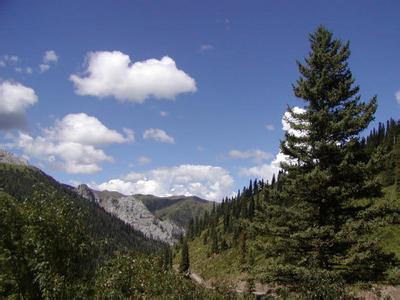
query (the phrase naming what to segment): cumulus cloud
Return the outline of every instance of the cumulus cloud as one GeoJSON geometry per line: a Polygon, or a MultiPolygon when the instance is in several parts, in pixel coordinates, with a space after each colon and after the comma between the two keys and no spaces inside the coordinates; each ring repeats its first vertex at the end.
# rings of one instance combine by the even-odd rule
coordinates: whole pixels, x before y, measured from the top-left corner
{"type": "Polygon", "coordinates": [[[10,55],[12,56],[6,56],[10,62],[17,63],[19,61],[19,57],[14,55],[10,55]]]}
{"type": "MultiPolygon", "coordinates": [[[[265,180],[271,180],[273,174],[278,173],[280,169],[280,165],[282,162],[289,163],[297,163],[290,160],[290,158],[279,151],[273,160],[269,163],[260,163],[257,165],[247,168],[240,168],[239,175],[243,176],[261,178],[265,180]]],[[[286,111],[282,117],[282,129],[292,135],[299,136],[305,136],[306,132],[293,129],[289,124],[298,122],[292,115],[290,112],[286,111]]],[[[292,111],[296,114],[301,114],[307,111],[303,108],[297,107],[293,107],[292,111]]],[[[242,156],[244,156],[242,152],[242,156]]]]}
{"type": "Polygon", "coordinates": [[[116,131],[108,128],[104,125],[96,118],[83,113],[78,113],[76,114],[68,114],[63,119],[55,121],[55,126],[45,130],[46,136],[54,140],[62,142],[71,142],[89,145],[103,145],[115,143],[121,143],[132,142],[134,139],[134,133],[129,129],[125,129],[126,137],[116,131]]]}
{"type": "Polygon", "coordinates": [[[165,143],[174,144],[175,142],[174,138],[170,136],[163,130],[154,128],[149,128],[151,129],[146,129],[143,134],[143,138],[146,140],[153,140],[159,142],[165,143]]]}
{"type": "Polygon", "coordinates": [[[164,111],[160,111],[160,116],[164,117],[168,116],[168,112],[164,111]]]}
{"type": "Polygon", "coordinates": [[[267,180],[271,180],[273,175],[274,174],[278,173],[280,169],[280,163],[286,160],[286,157],[280,151],[270,163],[266,163],[247,168],[240,168],[239,173],[239,175],[249,177],[262,179],[267,180]]]}
{"type": "Polygon", "coordinates": [[[102,98],[111,96],[121,101],[127,101],[139,103],[143,103],[146,99],[153,97],[160,99],[173,99],[178,95],[182,93],[193,92],[197,91],[195,80],[183,71],[177,68],[175,61],[171,58],[165,55],[161,60],[155,59],[149,59],[132,63],[129,56],[119,51],[102,51],[89,53],[87,59],[87,68],[84,76],[81,77],[75,74],[71,75],[70,80],[75,84],[75,92],[79,95],[88,95],[102,98]]]}
{"type": "Polygon", "coordinates": [[[0,60],[3,62],[3,66],[4,66],[8,63],[11,64],[15,64],[19,62],[20,60],[18,56],[14,55],[3,55],[3,58],[0,60]]]}
{"type": "Polygon", "coordinates": [[[400,104],[400,90],[395,93],[395,97],[397,101],[398,104],[400,104]]]}
{"type": "Polygon", "coordinates": [[[47,50],[49,51],[45,51],[44,56],[43,54],[42,64],[39,65],[39,70],[42,74],[43,73],[49,70],[51,66],[51,64],[54,64],[58,62],[58,57],[55,51],[53,50],[47,50]]]}
{"type": "Polygon", "coordinates": [[[49,70],[50,69],[50,65],[46,64],[40,64],[39,66],[39,70],[42,74],[43,73],[49,70]]]}
{"type": "Polygon", "coordinates": [[[204,165],[182,165],[166,168],[160,168],[141,173],[132,172],[122,178],[112,179],[107,182],[92,185],[95,189],[117,191],[126,194],[152,194],[157,196],[188,195],[195,195],[210,200],[217,201],[221,201],[222,198],[231,193],[233,184],[233,179],[227,171],[220,167],[204,165]]]}
{"type": "Polygon", "coordinates": [[[33,105],[39,100],[35,92],[32,88],[25,86],[20,83],[14,83],[9,81],[5,81],[0,84],[0,129],[4,129],[21,128],[25,127],[25,112],[28,107],[33,105]]]}
{"type": "Polygon", "coordinates": [[[268,159],[272,157],[272,154],[258,149],[253,149],[255,150],[248,150],[244,151],[236,150],[231,150],[228,154],[230,158],[237,159],[251,159],[258,163],[268,159]]]}
{"type": "MultiPolygon", "coordinates": [[[[288,111],[286,111],[283,116],[282,121],[282,129],[290,134],[299,137],[304,136],[308,133],[306,132],[297,130],[291,127],[290,123],[295,123],[293,124],[299,125],[299,120],[295,119],[293,115],[288,111]]],[[[305,108],[301,108],[296,106],[292,108],[293,113],[296,114],[301,114],[306,112],[305,108]]]]}
{"type": "Polygon", "coordinates": [[[46,64],[50,63],[54,63],[58,61],[58,57],[54,50],[49,50],[47,51],[46,51],[43,57],[43,63],[47,63],[46,64]]]}
{"type": "Polygon", "coordinates": [[[151,162],[151,158],[144,156],[140,156],[137,161],[138,161],[138,164],[141,165],[145,165],[151,162]]]}
{"type": "Polygon", "coordinates": [[[47,164],[51,167],[59,169],[69,173],[80,173],[87,174],[97,172],[101,170],[100,163],[114,160],[109,156],[98,146],[114,143],[125,143],[133,140],[133,136],[131,130],[126,130],[126,136],[108,128],[104,125],[96,118],[82,113],[78,114],[69,114],[60,120],[56,120],[53,127],[43,129],[41,135],[34,137],[26,133],[19,132],[18,136],[14,137],[13,147],[22,149],[25,154],[47,164]]]}

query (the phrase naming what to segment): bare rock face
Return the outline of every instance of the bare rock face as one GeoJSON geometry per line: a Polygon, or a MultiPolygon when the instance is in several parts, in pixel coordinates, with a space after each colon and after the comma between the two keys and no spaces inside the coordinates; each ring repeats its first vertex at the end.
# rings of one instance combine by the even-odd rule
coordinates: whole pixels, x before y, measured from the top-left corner
{"type": "Polygon", "coordinates": [[[4,150],[0,149],[0,163],[4,163],[18,165],[28,166],[28,165],[27,161],[23,159],[18,157],[12,153],[9,152],[4,150]]]}
{"type": "Polygon", "coordinates": [[[97,191],[90,189],[87,185],[83,184],[78,186],[75,190],[82,197],[101,206],[106,211],[114,215],[137,230],[143,233],[147,237],[165,242],[171,245],[177,242],[180,236],[184,233],[183,229],[172,222],[167,220],[163,221],[155,217],[142,202],[142,201],[134,196],[126,196],[116,192],[102,191],[97,191]]]}
{"type": "Polygon", "coordinates": [[[80,184],[75,190],[79,195],[88,200],[92,202],[99,203],[99,197],[85,184],[80,184]]]}
{"type": "Polygon", "coordinates": [[[132,227],[141,232],[147,237],[162,241],[172,245],[177,242],[181,234],[183,234],[183,229],[169,221],[163,221],[156,218],[139,199],[137,199],[133,196],[124,196],[126,197],[114,198],[107,202],[102,204],[102,207],[107,211],[115,215],[120,219],[131,225],[132,227]]]}

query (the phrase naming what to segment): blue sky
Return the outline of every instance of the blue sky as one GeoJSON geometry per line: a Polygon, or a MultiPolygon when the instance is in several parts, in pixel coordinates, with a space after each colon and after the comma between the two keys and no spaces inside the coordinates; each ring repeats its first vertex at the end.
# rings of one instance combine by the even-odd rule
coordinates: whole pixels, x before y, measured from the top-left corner
{"type": "Polygon", "coordinates": [[[350,65],[365,101],[376,94],[380,100],[375,122],[400,117],[400,94],[395,98],[400,88],[400,21],[398,17],[399,1],[132,1],[13,1],[1,0],[0,5],[0,82],[3,92],[0,87],[0,143],[15,153],[29,157],[30,162],[39,166],[60,181],[68,183],[87,182],[98,188],[118,189],[123,192],[151,193],[165,195],[178,193],[193,194],[216,200],[242,187],[250,178],[263,176],[268,178],[276,168],[279,140],[283,137],[282,118],[287,106],[302,105],[293,95],[291,86],[298,77],[295,61],[304,58],[309,51],[308,34],[323,24],[342,40],[350,40],[352,53],[350,65]],[[5,91],[13,95],[14,106],[5,100],[5,91]],[[115,69],[113,63],[123,65],[115,69]],[[97,77],[89,70],[95,70],[97,77]]]}

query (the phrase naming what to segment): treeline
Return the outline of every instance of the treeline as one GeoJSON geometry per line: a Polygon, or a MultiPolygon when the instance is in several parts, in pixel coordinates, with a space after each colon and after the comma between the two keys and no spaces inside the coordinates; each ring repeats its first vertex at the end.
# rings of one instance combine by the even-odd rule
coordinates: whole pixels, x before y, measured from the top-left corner
{"type": "Polygon", "coordinates": [[[302,290],[308,299],[337,299],[343,297],[345,285],[360,282],[398,282],[400,277],[400,264],[394,253],[383,249],[378,234],[386,226],[400,223],[400,148],[399,121],[389,120],[386,125],[381,124],[364,138],[360,137],[373,119],[377,106],[377,98],[362,102],[347,62],[350,53],[349,44],[336,40],[328,30],[320,26],[316,32],[310,35],[311,51],[304,64],[298,62],[300,77],[294,86],[294,94],[306,103],[305,112],[301,113],[288,109],[291,118],[287,120],[293,130],[286,133],[280,151],[290,159],[281,165],[282,171],[269,182],[254,180],[234,197],[225,199],[208,214],[191,221],[188,228],[187,239],[200,238],[207,247],[209,256],[234,248],[239,251],[239,258],[244,271],[249,271],[257,279],[264,282],[274,282],[302,290]],[[394,184],[398,194],[386,196],[382,187],[388,187],[394,184]]]}
{"type": "MultiPolygon", "coordinates": [[[[271,182],[257,179],[250,180],[249,185],[238,191],[236,196],[228,197],[224,198],[221,203],[214,205],[210,213],[206,212],[203,216],[191,220],[187,227],[187,237],[190,241],[197,237],[201,236],[204,244],[209,244],[209,255],[222,252],[232,247],[241,244],[240,248],[242,253],[242,261],[246,261],[245,257],[247,252],[246,245],[246,241],[250,235],[249,228],[255,216],[265,209],[271,197],[276,197],[279,192],[281,192],[285,181],[283,171],[279,171],[277,176],[273,175],[271,182]]],[[[395,174],[400,174],[400,161],[398,153],[400,152],[400,120],[396,121],[392,119],[387,121],[386,126],[382,123],[378,124],[377,128],[373,128],[368,135],[360,139],[360,145],[369,161],[374,155],[380,158],[376,161],[378,173],[375,175],[384,188],[385,187],[396,184],[396,188],[400,191],[400,176],[395,174]]],[[[252,261],[251,257],[247,261],[252,261]]]]}
{"type": "Polygon", "coordinates": [[[372,130],[368,136],[362,139],[362,143],[365,147],[366,151],[370,155],[376,154],[381,156],[379,180],[383,186],[388,186],[399,182],[398,177],[398,166],[400,162],[398,157],[400,138],[400,120],[389,119],[386,123],[379,123],[377,127],[372,130]]]}

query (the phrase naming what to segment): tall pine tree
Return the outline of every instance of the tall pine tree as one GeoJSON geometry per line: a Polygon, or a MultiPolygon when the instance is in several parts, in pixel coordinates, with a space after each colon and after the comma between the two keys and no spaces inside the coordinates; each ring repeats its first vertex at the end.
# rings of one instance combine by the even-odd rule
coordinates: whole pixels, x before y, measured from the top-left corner
{"type": "Polygon", "coordinates": [[[400,135],[399,135],[395,144],[394,152],[395,160],[395,175],[396,191],[397,197],[400,198],[400,135]]]}
{"type": "Polygon", "coordinates": [[[293,87],[295,96],[305,101],[304,110],[290,107],[287,121],[292,129],[285,134],[285,138],[281,143],[281,150],[290,160],[282,164],[284,184],[278,192],[274,193],[266,207],[263,217],[264,223],[254,226],[258,230],[263,230],[267,238],[264,245],[269,262],[264,272],[265,280],[300,283],[310,277],[319,276],[330,278],[333,284],[338,278],[344,281],[377,279],[389,267],[385,261],[388,257],[383,255],[379,247],[367,237],[374,228],[367,220],[369,207],[371,203],[365,200],[379,194],[381,189],[374,180],[370,165],[359,140],[359,133],[364,130],[373,119],[377,104],[375,96],[370,102],[362,102],[347,62],[350,54],[349,44],[333,38],[333,34],[323,27],[319,27],[310,37],[311,51],[303,63],[297,62],[300,78],[293,87]]]}
{"type": "Polygon", "coordinates": [[[190,263],[189,258],[189,250],[187,238],[185,237],[182,242],[181,251],[181,257],[180,261],[179,270],[181,273],[187,273],[189,270],[190,263]]]}

